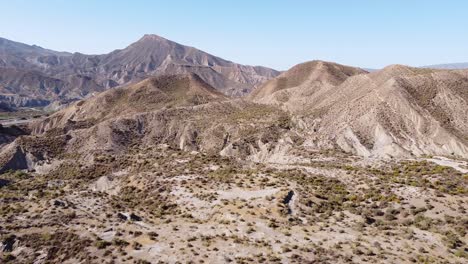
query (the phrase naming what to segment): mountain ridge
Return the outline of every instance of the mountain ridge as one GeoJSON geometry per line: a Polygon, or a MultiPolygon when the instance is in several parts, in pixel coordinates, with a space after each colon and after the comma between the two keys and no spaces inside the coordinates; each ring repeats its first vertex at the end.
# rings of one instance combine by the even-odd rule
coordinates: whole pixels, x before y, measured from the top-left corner
{"type": "MultiPolygon", "coordinates": [[[[38,99],[49,103],[62,100],[66,101],[81,99],[96,91],[101,91],[121,85],[142,80],[148,77],[169,74],[195,73],[212,86],[229,96],[242,96],[263,82],[278,75],[278,71],[266,67],[242,65],[220,58],[192,47],[186,46],[153,34],[146,34],[137,41],[122,49],[118,49],[106,54],[96,55],[90,55],[79,53],[58,52],[5,39],[0,40],[0,68],[7,68],[19,71],[26,71],[37,72],[46,77],[57,79],[65,83],[65,85],[51,88],[47,93],[52,95],[46,95],[38,90],[41,86],[40,81],[18,85],[11,85],[12,81],[0,81],[0,85],[8,87],[10,91],[24,94],[27,89],[30,99],[38,99]],[[61,90],[53,95],[52,90],[61,90]],[[95,84],[83,84],[84,82],[90,82],[95,84]],[[89,88],[82,89],[84,85],[89,88]]],[[[14,104],[10,106],[23,106],[14,104]]]]}

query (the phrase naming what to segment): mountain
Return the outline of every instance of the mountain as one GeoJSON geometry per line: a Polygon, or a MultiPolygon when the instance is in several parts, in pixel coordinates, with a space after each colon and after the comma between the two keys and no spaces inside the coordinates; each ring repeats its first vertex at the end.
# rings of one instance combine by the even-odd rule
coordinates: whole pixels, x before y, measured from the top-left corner
{"type": "Polygon", "coordinates": [[[433,65],[423,66],[422,68],[442,69],[468,69],[468,63],[453,63],[449,64],[441,64],[433,65]]]}
{"type": "Polygon", "coordinates": [[[184,46],[155,35],[145,35],[143,38],[124,49],[115,51],[107,55],[100,57],[99,71],[105,71],[110,73],[107,78],[112,79],[121,84],[130,81],[137,76],[168,74],[190,73],[195,73],[212,86],[228,95],[241,95],[249,92],[253,86],[258,85],[271,78],[276,76],[279,72],[263,67],[256,67],[240,65],[227,61],[191,47],[184,46]]]}
{"type": "Polygon", "coordinates": [[[171,74],[195,73],[206,82],[226,95],[239,96],[246,94],[263,82],[277,76],[279,72],[265,67],[240,65],[214,56],[194,48],[179,44],[155,35],[146,35],[126,48],[101,55],[88,55],[77,53],[57,52],[0,38],[0,86],[4,88],[5,96],[24,98],[20,100],[8,100],[11,107],[45,105],[55,101],[65,101],[81,99],[94,93],[118,86],[139,81],[148,77],[171,74]],[[21,105],[14,103],[21,101],[21,105]]]}
{"type": "Polygon", "coordinates": [[[311,132],[307,139],[309,145],[320,148],[337,146],[343,150],[365,156],[405,156],[429,154],[468,156],[468,120],[465,114],[468,110],[468,95],[466,87],[468,86],[468,71],[454,71],[413,68],[400,65],[393,65],[372,73],[367,73],[359,69],[342,66],[338,66],[333,63],[313,62],[294,67],[289,71],[268,82],[253,92],[251,99],[255,102],[279,106],[294,113],[311,132]]]}
{"type": "Polygon", "coordinates": [[[50,76],[37,70],[29,70],[10,68],[0,68],[0,100],[11,107],[35,107],[48,105],[52,101],[56,100],[61,102],[65,102],[82,98],[94,92],[104,91],[105,89],[88,77],[80,75],[70,75],[65,78],[50,77],[50,76]]]}
{"type": "Polygon", "coordinates": [[[0,38],[0,67],[12,68],[25,69],[43,69],[47,68],[50,64],[57,64],[58,62],[47,61],[50,58],[55,58],[71,56],[72,54],[64,52],[58,52],[50,50],[34,45],[31,46],[29,45],[13,41],[4,38],[0,38]]]}

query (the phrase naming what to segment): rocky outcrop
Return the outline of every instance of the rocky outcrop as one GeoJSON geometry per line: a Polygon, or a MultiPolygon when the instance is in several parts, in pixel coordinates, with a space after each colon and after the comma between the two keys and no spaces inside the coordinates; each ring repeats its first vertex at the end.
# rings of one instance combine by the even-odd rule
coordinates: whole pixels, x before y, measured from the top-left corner
{"type": "Polygon", "coordinates": [[[10,184],[10,181],[9,180],[1,179],[0,180],[0,188],[1,188],[10,184]]]}
{"type": "Polygon", "coordinates": [[[26,128],[21,128],[15,125],[11,126],[5,127],[0,124],[0,147],[11,142],[18,137],[22,135],[26,135],[30,133],[29,132],[26,128]]]}
{"type": "Polygon", "coordinates": [[[29,155],[26,154],[22,148],[13,143],[11,145],[4,148],[0,154],[1,158],[0,163],[1,167],[0,168],[0,174],[9,170],[16,170],[31,169],[31,160],[29,155]]]}
{"type": "Polygon", "coordinates": [[[14,235],[10,235],[8,236],[7,236],[1,241],[0,246],[0,252],[12,252],[17,245],[17,237],[14,235]]]}

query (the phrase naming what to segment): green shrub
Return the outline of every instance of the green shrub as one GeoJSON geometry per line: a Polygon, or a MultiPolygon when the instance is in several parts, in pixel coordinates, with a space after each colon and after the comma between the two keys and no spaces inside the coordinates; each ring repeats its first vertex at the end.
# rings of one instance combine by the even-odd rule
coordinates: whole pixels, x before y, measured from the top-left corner
{"type": "Polygon", "coordinates": [[[96,240],[95,246],[96,248],[101,249],[107,248],[107,247],[111,245],[111,243],[107,241],[102,240],[98,240],[97,242],[96,240]]]}

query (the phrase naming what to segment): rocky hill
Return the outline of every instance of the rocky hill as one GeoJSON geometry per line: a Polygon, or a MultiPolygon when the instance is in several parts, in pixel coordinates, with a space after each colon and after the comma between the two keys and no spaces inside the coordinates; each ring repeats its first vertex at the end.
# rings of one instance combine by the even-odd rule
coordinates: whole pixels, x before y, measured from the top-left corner
{"type": "Polygon", "coordinates": [[[348,77],[359,74],[368,73],[362,69],[321,61],[312,61],[297,65],[273,79],[263,84],[259,88],[254,90],[249,96],[251,98],[262,98],[280,91],[295,87],[304,87],[309,90],[313,90],[313,87],[323,88],[323,86],[335,86],[340,84],[345,81],[348,77]]]}
{"type": "Polygon", "coordinates": [[[313,62],[300,65],[261,86],[251,94],[255,102],[279,106],[291,112],[303,121],[310,132],[307,143],[318,148],[337,145],[342,149],[366,156],[406,156],[427,154],[456,155],[467,157],[468,151],[468,135],[467,118],[463,113],[468,111],[467,96],[466,92],[468,71],[448,71],[413,68],[400,65],[394,65],[372,73],[367,73],[359,69],[322,62],[313,62]]]}
{"type": "Polygon", "coordinates": [[[289,116],[280,109],[256,104],[240,99],[230,99],[212,87],[195,74],[155,76],[135,84],[109,90],[91,98],[73,103],[72,105],[42,120],[34,122],[30,125],[32,136],[20,138],[3,151],[4,170],[11,168],[32,168],[38,162],[68,153],[88,155],[109,151],[123,153],[136,144],[142,146],[150,146],[156,144],[166,144],[185,150],[200,150],[239,157],[256,159],[261,156],[270,157],[269,150],[261,149],[264,144],[274,148],[279,139],[284,137],[290,133],[289,116]],[[40,140],[58,142],[49,146],[40,140]]]}

